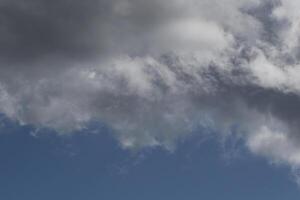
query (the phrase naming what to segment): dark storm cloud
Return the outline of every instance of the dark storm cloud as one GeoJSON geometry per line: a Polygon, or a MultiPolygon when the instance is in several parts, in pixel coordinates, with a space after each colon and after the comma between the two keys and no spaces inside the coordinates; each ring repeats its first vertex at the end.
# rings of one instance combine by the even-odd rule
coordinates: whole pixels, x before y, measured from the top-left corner
{"type": "Polygon", "coordinates": [[[95,23],[100,22],[106,17],[109,6],[102,2],[93,0],[81,1],[61,1],[57,0],[51,1],[36,1],[32,0],[28,1],[16,1],[5,1],[0,3],[0,19],[1,26],[0,33],[1,37],[0,42],[0,51],[2,59],[12,61],[19,61],[35,59],[48,54],[61,54],[75,58],[89,56],[94,56],[101,46],[97,41],[98,35],[95,33],[102,32],[95,27],[95,23]]]}

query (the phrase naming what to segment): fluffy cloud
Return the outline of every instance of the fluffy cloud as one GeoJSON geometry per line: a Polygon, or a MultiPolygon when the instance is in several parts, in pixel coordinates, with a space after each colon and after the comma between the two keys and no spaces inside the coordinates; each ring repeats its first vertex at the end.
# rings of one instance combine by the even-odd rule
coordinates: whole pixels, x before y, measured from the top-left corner
{"type": "Polygon", "coordinates": [[[238,127],[237,133],[244,138],[250,151],[269,158],[273,161],[288,164],[294,168],[300,167],[300,142],[298,134],[300,118],[300,106],[299,24],[300,20],[299,9],[300,4],[292,0],[155,0],[93,0],[79,1],[55,0],[51,1],[43,0],[1,0],[0,5],[0,111],[10,118],[24,124],[54,129],[62,134],[84,128],[89,121],[96,120],[105,123],[115,130],[115,135],[124,147],[135,148],[160,145],[170,149],[174,148],[177,140],[201,129],[210,129],[224,135],[232,133],[233,127],[238,127]]]}

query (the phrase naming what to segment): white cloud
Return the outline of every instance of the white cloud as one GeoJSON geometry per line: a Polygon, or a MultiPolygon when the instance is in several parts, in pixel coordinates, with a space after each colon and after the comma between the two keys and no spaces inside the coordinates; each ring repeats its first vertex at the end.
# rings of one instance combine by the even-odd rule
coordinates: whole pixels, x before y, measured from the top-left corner
{"type": "Polygon", "coordinates": [[[63,133],[81,129],[91,120],[98,120],[107,124],[116,131],[116,136],[126,148],[137,148],[160,145],[170,149],[174,148],[176,141],[201,127],[212,129],[223,134],[230,133],[233,126],[238,126],[240,133],[245,139],[250,150],[273,160],[295,166],[300,166],[299,149],[299,139],[295,137],[298,127],[300,114],[288,104],[293,101],[295,108],[300,108],[300,93],[299,40],[298,36],[300,17],[299,12],[300,4],[290,0],[283,0],[279,3],[274,0],[171,0],[125,0],[99,0],[73,1],[70,7],[69,1],[54,0],[50,6],[47,0],[35,1],[21,1],[11,0],[0,2],[0,23],[4,25],[0,30],[0,110],[9,117],[25,124],[51,128],[63,133]],[[282,124],[282,129],[273,128],[268,116],[282,124]]]}
{"type": "Polygon", "coordinates": [[[251,134],[249,140],[247,141],[249,146],[250,150],[259,155],[264,155],[262,156],[270,157],[273,162],[278,163],[288,164],[294,167],[300,167],[300,147],[294,142],[292,137],[282,130],[273,129],[266,126],[262,126],[253,134],[251,134]]]}

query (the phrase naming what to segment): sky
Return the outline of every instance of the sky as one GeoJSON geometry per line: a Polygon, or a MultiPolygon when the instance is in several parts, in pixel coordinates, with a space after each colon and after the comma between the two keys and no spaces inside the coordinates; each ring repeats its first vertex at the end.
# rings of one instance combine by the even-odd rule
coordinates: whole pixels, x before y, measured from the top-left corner
{"type": "Polygon", "coordinates": [[[300,3],[294,0],[82,0],[0,0],[0,149],[1,168],[0,172],[1,196],[5,199],[19,199],[23,196],[29,199],[96,199],[102,198],[117,199],[123,198],[134,199],[207,199],[295,199],[299,196],[300,176],[300,140],[299,136],[300,112],[300,3]]]}
{"type": "Polygon", "coordinates": [[[186,199],[192,200],[201,199],[241,199],[250,200],[254,199],[263,200],[269,199],[276,200],[286,199],[295,200],[300,198],[299,188],[289,175],[289,170],[285,167],[269,165],[264,159],[254,157],[244,150],[239,149],[239,156],[229,160],[228,156],[232,151],[229,143],[225,153],[223,146],[212,138],[195,137],[180,143],[178,149],[172,153],[163,149],[149,149],[137,152],[124,151],[104,126],[94,125],[90,129],[101,129],[101,134],[86,135],[83,131],[70,138],[62,138],[49,132],[36,138],[31,136],[32,127],[19,127],[10,123],[4,128],[5,133],[0,142],[0,158],[1,162],[0,171],[0,198],[11,200],[23,199],[34,200],[70,199],[79,200],[86,199],[90,200],[109,199],[142,199],[149,200],[156,199],[160,200],[169,199],[175,200],[186,199]]]}

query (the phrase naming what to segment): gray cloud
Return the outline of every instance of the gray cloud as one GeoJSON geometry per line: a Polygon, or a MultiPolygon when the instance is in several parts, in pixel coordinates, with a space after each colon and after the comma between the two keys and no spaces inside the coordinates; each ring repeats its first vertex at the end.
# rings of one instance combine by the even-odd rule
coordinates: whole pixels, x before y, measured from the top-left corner
{"type": "Polygon", "coordinates": [[[300,95],[299,36],[300,4],[290,0],[270,0],[266,1],[254,0],[200,0],[156,0],[152,1],[140,0],[94,0],[80,1],[56,0],[52,1],[40,0],[19,1],[9,0],[0,2],[0,111],[10,118],[21,123],[55,129],[61,134],[84,128],[89,121],[96,120],[106,123],[114,130],[116,136],[124,147],[137,148],[160,145],[170,149],[174,148],[177,140],[203,128],[218,132],[224,136],[232,133],[233,126],[240,131],[233,131],[243,137],[251,152],[268,157],[273,161],[287,164],[295,168],[300,167],[299,122],[300,95]]]}

